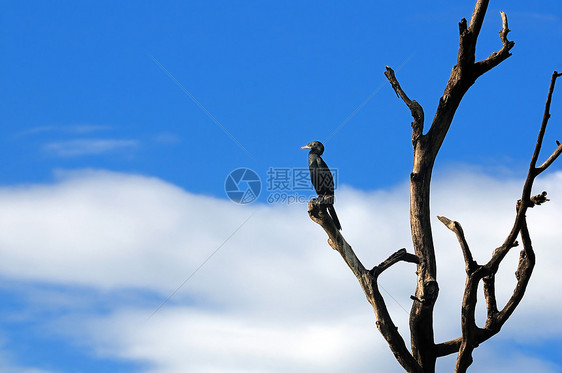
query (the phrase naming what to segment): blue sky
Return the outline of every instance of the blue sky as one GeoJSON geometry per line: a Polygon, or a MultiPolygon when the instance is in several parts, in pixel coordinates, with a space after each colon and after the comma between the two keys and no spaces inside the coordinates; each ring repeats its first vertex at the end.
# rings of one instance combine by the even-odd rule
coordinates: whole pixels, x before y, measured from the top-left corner
{"type": "MultiPolygon", "coordinates": [[[[228,201],[223,184],[230,171],[243,166],[256,170],[266,188],[268,168],[306,168],[306,152],[299,148],[314,139],[326,142],[325,161],[338,172],[343,227],[353,246],[374,240],[382,244],[407,246],[407,182],[412,160],[410,113],[383,76],[386,64],[392,67],[407,94],[423,105],[428,126],[457,55],[459,19],[471,16],[474,1],[453,2],[332,2],[309,1],[69,2],[4,2],[0,16],[1,77],[0,197],[3,213],[0,231],[2,314],[0,329],[0,366],[4,371],[73,372],[276,371],[274,367],[303,372],[326,357],[309,348],[317,338],[349,341],[356,331],[387,361],[389,369],[398,368],[376,330],[362,331],[360,324],[372,325],[372,316],[346,268],[327,249],[321,230],[307,219],[305,204],[268,204],[269,191],[263,190],[257,202],[246,207],[228,201]],[[240,348],[234,342],[239,332],[254,342],[273,334],[290,346],[298,335],[308,342],[302,351],[275,355],[264,347],[262,365],[247,365],[258,350],[240,351],[240,359],[216,351],[240,348]],[[212,353],[194,336],[211,334],[216,324],[231,332],[233,342],[212,353]],[[158,313],[159,319],[139,330],[127,322],[150,313],[201,265],[205,263],[158,313]],[[246,292],[241,288],[251,281],[279,287],[286,312],[280,313],[258,285],[246,292]],[[277,267],[274,279],[252,267],[229,282],[230,262],[245,268],[250,263],[277,267]],[[343,322],[326,331],[311,321],[311,308],[328,324],[351,311],[357,324],[343,322]],[[397,222],[378,234],[353,212],[362,212],[371,224],[383,224],[381,203],[397,222]],[[320,297],[323,292],[348,297],[349,291],[357,298],[329,314],[318,303],[330,308],[337,300],[320,297]],[[160,335],[176,337],[174,346],[133,343],[160,335]],[[190,359],[157,352],[177,345],[195,351],[190,359]],[[305,263],[339,270],[310,279],[305,263]],[[175,323],[181,323],[185,335],[194,330],[192,340],[173,333],[175,323]],[[222,286],[243,300],[222,300],[222,286]],[[291,334],[279,327],[296,323],[302,327],[291,334]],[[227,277],[222,280],[209,278],[215,269],[227,277]],[[363,212],[360,196],[374,205],[363,212]],[[97,333],[104,327],[117,335],[97,333]],[[253,325],[250,316],[260,315],[253,325]],[[215,367],[209,361],[224,361],[215,367]]],[[[513,205],[498,205],[518,198],[502,191],[517,191],[533,149],[552,70],[562,70],[562,6],[559,1],[491,1],[476,53],[480,60],[500,48],[501,9],[508,14],[513,56],[478,80],[465,96],[435,167],[437,188],[467,190],[466,196],[495,195],[482,209],[507,209],[501,217],[508,227],[513,205]]],[[[529,353],[520,363],[543,367],[545,372],[561,371],[559,334],[515,329],[490,349],[529,353]],[[510,343],[510,338],[532,339],[536,344],[510,343]],[[547,341],[558,347],[541,352],[536,348],[547,341]]],[[[483,259],[502,240],[477,225],[486,215],[478,215],[468,197],[452,196],[437,206],[455,205],[480,235],[483,259]]],[[[554,139],[562,140],[562,95],[554,95],[544,156],[554,149],[554,139]]],[[[557,219],[555,196],[560,194],[562,165],[555,164],[543,180],[554,201],[542,218],[557,219]]],[[[374,355],[359,348],[332,363],[361,359],[357,372],[369,365],[374,355]]],[[[366,260],[381,261],[387,254],[364,251],[366,260]]],[[[538,226],[547,246],[559,239],[538,226]]],[[[407,309],[410,288],[405,285],[403,303],[407,309]]],[[[533,302],[521,318],[538,310],[533,302]]],[[[220,340],[209,337],[209,347],[220,340]]],[[[489,361],[500,362],[488,351],[489,361]]],[[[553,330],[562,330],[559,319],[553,330]]],[[[280,342],[272,350],[287,347],[280,342]]]]}

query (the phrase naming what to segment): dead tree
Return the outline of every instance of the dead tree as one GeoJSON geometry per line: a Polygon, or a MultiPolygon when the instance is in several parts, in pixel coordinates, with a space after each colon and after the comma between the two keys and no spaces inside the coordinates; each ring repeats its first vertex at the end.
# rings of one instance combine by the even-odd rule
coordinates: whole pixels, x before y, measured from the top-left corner
{"type": "Polygon", "coordinates": [[[339,252],[358,280],[375,313],[377,327],[402,367],[409,372],[435,372],[435,359],[458,352],[455,372],[465,372],[472,362],[472,352],[480,344],[499,332],[501,328],[521,301],[534,267],[535,257],[530,238],[525,214],[527,209],[547,201],[545,192],[531,197],[531,191],[535,178],[549,167],[562,152],[562,145],[557,141],[557,148],[543,164],[536,166],[549,116],[550,104],[556,79],[562,74],[553,73],[541,127],[520,200],[516,204],[516,216],[511,230],[502,244],[494,250],[491,258],[486,264],[479,264],[474,260],[460,224],[445,217],[439,217],[440,221],[457,235],[465,262],[466,280],[461,309],[461,336],[450,341],[438,342],[434,341],[433,322],[433,313],[439,290],[436,274],[435,252],[430,221],[430,183],[435,160],[463,96],[479,77],[509,57],[514,43],[508,40],[508,22],[505,13],[501,12],[502,28],[499,34],[502,44],[501,49],[482,61],[475,61],[476,44],[489,1],[477,0],[470,22],[463,18],[459,24],[460,41],[457,60],[439,103],[435,116],[428,131],[424,133],[424,113],[422,107],[414,100],[409,99],[398,82],[392,69],[387,66],[385,74],[396,93],[409,108],[413,117],[412,128],[412,139],[414,154],[413,170],[410,176],[410,223],[414,253],[409,253],[404,249],[400,249],[374,268],[366,269],[336,227],[322,205],[310,202],[308,206],[310,217],[327,232],[329,245],[339,252]],[[406,344],[392,320],[378,286],[378,277],[388,268],[401,260],[417,265],[417,284],[409,318],[411,350],[406,344]],[[495,276],[501,262],[512,248],[518,246],[517,236],[521,236],[522,248],[516,273],[517,283],[510,299],[502,308],[498,308],[495,292],[495,276]],[[475,312],[478,286],[481,280],[483,285],[487,316],[486,324],[480,328],[475,321],[475,312]]]}

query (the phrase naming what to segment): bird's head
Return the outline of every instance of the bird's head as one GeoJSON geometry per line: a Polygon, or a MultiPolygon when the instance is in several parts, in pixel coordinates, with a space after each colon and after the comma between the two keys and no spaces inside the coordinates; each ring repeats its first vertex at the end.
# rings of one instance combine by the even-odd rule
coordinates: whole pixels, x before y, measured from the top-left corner
{"type": "Polygon", "coordinates": [[[300,148],[303,149],[310,149],[310,152],[315,154],[322,155],[324,151],[324,146],[321,142],[317,141],[314,141],[300,148]]]}

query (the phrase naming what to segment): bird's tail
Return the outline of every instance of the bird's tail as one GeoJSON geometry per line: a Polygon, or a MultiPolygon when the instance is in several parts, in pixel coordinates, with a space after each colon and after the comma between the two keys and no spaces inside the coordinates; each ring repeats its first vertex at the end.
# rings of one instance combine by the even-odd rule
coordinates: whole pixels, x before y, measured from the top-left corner
{"type": "Polygon", "coordinates": [[[329,214],[331,217],[335,225],[338,230],[341,230],[342,228],[336,213],[334,206],[331,204],[327,206],[327,207],[329,214]]]}

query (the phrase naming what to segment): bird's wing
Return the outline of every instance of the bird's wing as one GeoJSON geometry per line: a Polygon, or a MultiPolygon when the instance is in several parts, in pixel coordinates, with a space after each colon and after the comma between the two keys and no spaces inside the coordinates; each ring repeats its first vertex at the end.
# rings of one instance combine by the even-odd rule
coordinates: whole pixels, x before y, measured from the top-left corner
{"type": "Polygon", "coordinates": [[[327,165],[321,157],[318,157],[317,162],[316,179],[315,189],[319,195],[334,195],[334,182],[332,174],[330,170],[327,165]]]}

